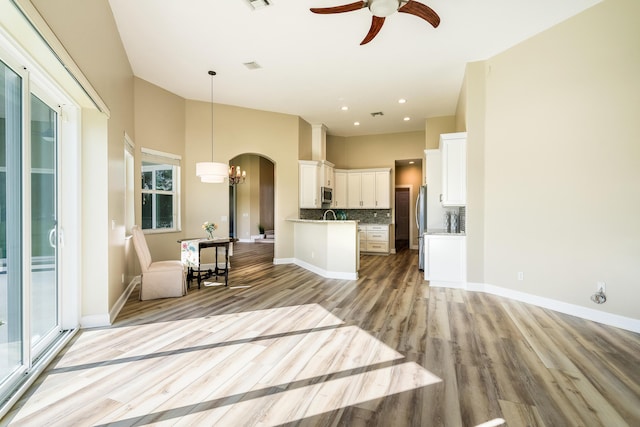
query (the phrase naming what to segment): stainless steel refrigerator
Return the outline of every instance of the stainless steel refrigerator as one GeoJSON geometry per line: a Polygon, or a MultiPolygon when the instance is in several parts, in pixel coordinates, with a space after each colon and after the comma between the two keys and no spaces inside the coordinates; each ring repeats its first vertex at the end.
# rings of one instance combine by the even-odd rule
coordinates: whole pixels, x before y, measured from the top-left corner
{"type": "Polygon", "coordinates": [[[419,254],[419,270],[424,270],[424,234],[427,230],[427,186],[423,184],[419,189],[418,195],[416,201],[416,207],[415,212],[416,218],[416,224],[418,232],[419,254]]]}

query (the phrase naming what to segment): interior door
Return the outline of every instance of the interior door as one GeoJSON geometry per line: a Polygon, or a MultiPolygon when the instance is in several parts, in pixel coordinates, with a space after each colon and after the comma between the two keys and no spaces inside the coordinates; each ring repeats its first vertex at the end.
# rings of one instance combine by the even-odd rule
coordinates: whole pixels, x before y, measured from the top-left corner
{"type": "Polygon", "coordinates": [[[395,232],[396,250],[398,250],[409,247],[410,232],[409,231],[410,223],[409,188],[396,188],[395,197],[395,218],[396,228],[395,232]]]}

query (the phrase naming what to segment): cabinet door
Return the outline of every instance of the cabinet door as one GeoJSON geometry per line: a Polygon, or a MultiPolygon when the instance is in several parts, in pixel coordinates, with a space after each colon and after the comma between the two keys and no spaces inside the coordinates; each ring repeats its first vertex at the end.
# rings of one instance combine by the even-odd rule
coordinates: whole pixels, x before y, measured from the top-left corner
{"type": "Polygon", "coordinates": [[[375,172],[362,172],[361,175],[361,207],[371,209],[376,208],[376,191],[375,187],[376,183],[376,176],[375,172]]]}
{"type": "Polygon", "coordinates": [[[390,173],[385,171],[383,172],[375,172],[375,196],[376,200],[375,204],[375,208],[380,209],[390,209],[390,173]]]}
{"type": "Polygon", "coordinates": [[[322,186],[323,186],[335,189],[334,174],[334,168],[328,165],[324,164],[323,165],[323,179],[322,186]]]}
{"type": "Polygon", "coordinates": [[[361,189],[362,175],[361,173],[349,172],[347,178],[347,193],[348,191],[347,204],[348,208],[362,208],[361,197],[361,189]]]}
{"type": "Polygon", "coordinates": [[[444,229],[444,215],[446,210],[442,205],[442,177],[441,154],[440,150],[426,150],[427,206],[427,220],[426,229],[444,229]]]}
{"type": "Polygon", "coordinates": [[[348,197],[347,188],[347,172],[335,172],[334,177],[335,184],[333,194],[333,208],[339,208],[344,209],[348,207],[347,202],[348,197]]]}
{"type": "Polygon", "coordinates": [[[318,165],[304,164],[300,164],[300,176],[299,189],[300,187],[299,204],[300,208],[320,208],[321,206],[319,197],[318,169],[318,165]]]}
{"type": "Polygon", "coordinates": [[[446,135],[442,135],[441,147],[442,149],[442,187],[443,195],[442,204],[445,206],[464,206],[466,203],[466,137],[458,137],[449,139],[446,135]]]}
{"type": "Polygon", "coordinates": [[[466,282],[466,241],[464,237],[442,236],[427,236],[425,238],[425,249],[424,253],[425,259],[424,271],[425,275],[425,280],[451,282],[466,282]]]}

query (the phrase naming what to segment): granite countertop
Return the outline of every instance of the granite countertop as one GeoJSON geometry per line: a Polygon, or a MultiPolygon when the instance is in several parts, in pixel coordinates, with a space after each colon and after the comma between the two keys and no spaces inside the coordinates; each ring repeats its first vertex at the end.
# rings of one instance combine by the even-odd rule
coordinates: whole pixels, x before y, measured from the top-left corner
{"type": "Polygon", "coordinates": [[[428,235],[438,235],[459,236],[466,236],[466,233],[462,232],[456,233],[452,233],[448,232],[444,229],[429,229],[423,234],[428,235]]]}
{"type": "Polygon", "coordinates": [[[331,219],[325,220],[303,219],[297,218],[289,218],[285,220],[288,221],[292,222],[313,223],[357,223],[360,221],[356,220],[335,220],[331,219]]]}

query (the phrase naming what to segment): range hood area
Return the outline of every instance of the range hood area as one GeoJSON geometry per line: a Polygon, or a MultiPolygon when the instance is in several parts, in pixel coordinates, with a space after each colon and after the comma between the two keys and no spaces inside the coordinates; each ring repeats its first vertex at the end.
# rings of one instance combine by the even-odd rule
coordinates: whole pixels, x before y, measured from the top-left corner
{"type": "Polygon", "coordinates": [[[326,139],[327,127],[323,124],[313,124],[312,127],[311,155],[311,160],[322,161],[326,161],[326,139]]]}

